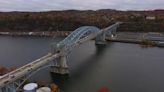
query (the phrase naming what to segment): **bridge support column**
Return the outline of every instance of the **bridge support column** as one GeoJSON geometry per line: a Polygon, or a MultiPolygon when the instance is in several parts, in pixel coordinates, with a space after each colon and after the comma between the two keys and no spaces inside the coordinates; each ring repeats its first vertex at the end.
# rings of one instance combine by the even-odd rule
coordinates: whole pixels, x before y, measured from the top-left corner
{"type": "Polygon", "coordinates": [[[111,39],[115,39],[117,28],[118,27],[114,27],[110,30],[112,31],[107,32],[106,35],[108,37],[111,39]]]}
{"type": "Polygon", "coordinates": [[[114,37],[116,35],[117,27],[116,27],[112,30],[114,30],[112,34],[114,37]]]}
{"type": "Polygon", "coordinates": [[[102,45],[106,44],[106,40],[105,39],[106,35],[107,34],[103,33],[101,34],[96,37],[96,41],[95,44],[98,45],[102,45]]]}
{"type": "Polygon", "coordinates": [[[57,59],[57,61],[55,65],[52,69],[51,74],[52,79],[58,86],[62,87],[65,85],[62,85],[68,81],[70,77],[69,76],[69,72],[67,62],[67,56],[65,55],[61,56],[57,59]]]}
{"type": "Polygon", "coordinates": [[[64,75],[69,73],[67,62],[67,56],[65,55],[61,56],[60,56],[57,61],[57,62],[53,68],[52,71],[54,73],[56,73],[64,75]]]}

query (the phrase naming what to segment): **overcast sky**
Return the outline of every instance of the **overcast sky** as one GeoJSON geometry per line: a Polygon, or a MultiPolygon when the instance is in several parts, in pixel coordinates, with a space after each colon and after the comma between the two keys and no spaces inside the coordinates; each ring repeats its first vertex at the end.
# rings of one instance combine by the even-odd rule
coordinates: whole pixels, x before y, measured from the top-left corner
{"type": "Polygon", "coordinates": [[[0,0],[0,11],[39,11],[56,10],[65,10],[70,9],[85,10],[92,9],[90,10],[105,9],[111,9],[128,10],[147,10],[160,9],[164,9],[164,0],[0,0]]]}

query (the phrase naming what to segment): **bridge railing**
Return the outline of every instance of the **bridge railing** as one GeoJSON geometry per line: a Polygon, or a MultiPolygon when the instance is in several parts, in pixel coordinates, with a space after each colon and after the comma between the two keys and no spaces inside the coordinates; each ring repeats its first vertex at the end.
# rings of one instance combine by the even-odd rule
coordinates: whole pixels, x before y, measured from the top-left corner
{"type": "Polygon", "coordinates": [[[58,56],[58,54],[53,55],[50,53],[46,55],[30,63],[15,70],[2,76],[0,79],[0,88],[18,79],[33,71],[34,70],[35,70],[43,65],[44,65],[49,62],[55,58],[59,57],[58,56]]]}
{"type": "Polygon", "coordinates": [[[118,26],[124,22],[118,22],[110,26],[103,29],[101,30],[106,31],[107,31],[117,27],[120,27],[118,26]]]}

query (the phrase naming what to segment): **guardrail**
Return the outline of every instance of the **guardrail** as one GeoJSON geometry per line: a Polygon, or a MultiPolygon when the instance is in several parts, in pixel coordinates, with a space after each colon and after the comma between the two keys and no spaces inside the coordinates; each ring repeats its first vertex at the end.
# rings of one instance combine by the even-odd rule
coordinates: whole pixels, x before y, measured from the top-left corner
{"type": "Polygon", "coordinates": [[[18,79],[24,76],[29,73],[30,73],[35,70],[44,65],[50,62],[54,59],[58,57],[60,55],[58,54],[54,54],[54,55],[50,53],[48,53],[48,54],[30,63],[19,68],[15,70],[0,77],[0,87],[2,87],[12,82],[13,82],[18,79]]]}

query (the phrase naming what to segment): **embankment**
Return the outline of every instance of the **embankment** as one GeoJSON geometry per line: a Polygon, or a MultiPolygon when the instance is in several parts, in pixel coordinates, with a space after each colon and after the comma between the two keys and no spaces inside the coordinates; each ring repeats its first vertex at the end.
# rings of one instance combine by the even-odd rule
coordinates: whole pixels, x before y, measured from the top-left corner
{"type": "Polygon", "coordinates": [[[164,33],[158,33],[154,32],[156,33],[152,32],[148,33],[147,32],[143,33],[144,32],[140,33],[142,32],[117,32],[116,36],[114,37],[106,37],[106,40],[109,41],[116,42],[131,43],[140,44],[144,46],[152,47],[153,46],[164,47],[164,33]]]}
{"type": "Polygon", "coordinates": [[[46,37],[54,37],[63,36],[67,36],[72,32],[70,31],[53,31],[49,32],[45,31],[47,32],[43,32],[39,31],[41,32],[0,32],[0,35],[15,36],[33,36],[46,37]]]}

